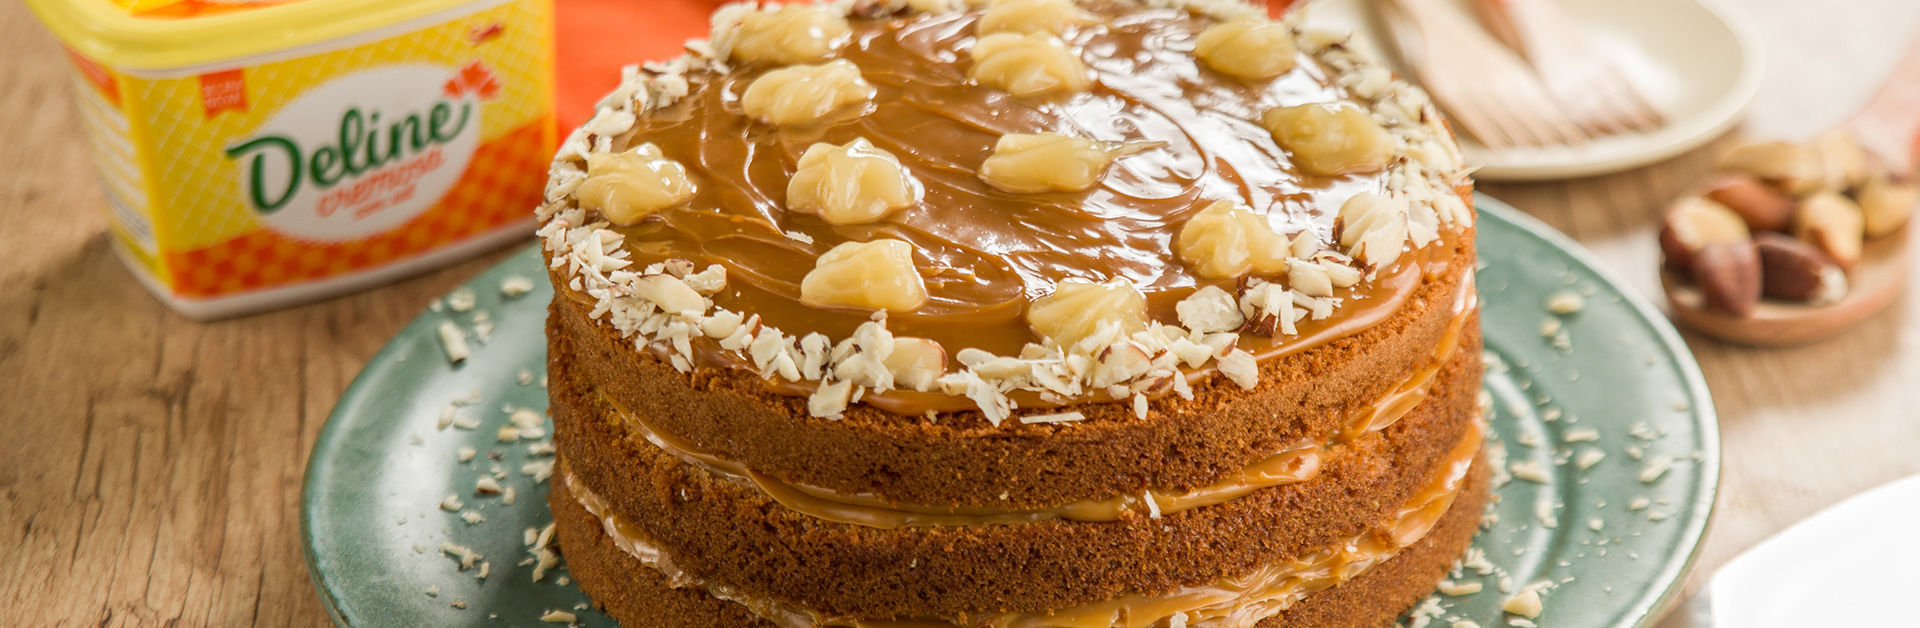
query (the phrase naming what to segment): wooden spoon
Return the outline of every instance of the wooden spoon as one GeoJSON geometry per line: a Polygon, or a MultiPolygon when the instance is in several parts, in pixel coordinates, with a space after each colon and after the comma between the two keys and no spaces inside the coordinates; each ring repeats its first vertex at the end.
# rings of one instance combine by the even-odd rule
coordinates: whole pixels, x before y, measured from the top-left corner
{"type": "MultiPolygon", "coordinates": [[[[1705,308],[1702,294],[1686,280],[1663,269],[1661,277],[1675,321],[1701,333],[1730,342],[1771,347],[1805,344],[1835,336],[1898,300],[1906,287],[1911,266],[1908,225],[1893,234],[1867,241],[1859,264],[1848,274],[1849,292],[1839,303],[1823,306],[1763,301],[1750,317],[1738,317],[1705,308]]],[[[1890,172],[1914,173],[1920,145],[1920,43],[1909,49],[1877,97],[1840,129],[1851,132],[1865,149],[1882,159],[1890,172]]]]}

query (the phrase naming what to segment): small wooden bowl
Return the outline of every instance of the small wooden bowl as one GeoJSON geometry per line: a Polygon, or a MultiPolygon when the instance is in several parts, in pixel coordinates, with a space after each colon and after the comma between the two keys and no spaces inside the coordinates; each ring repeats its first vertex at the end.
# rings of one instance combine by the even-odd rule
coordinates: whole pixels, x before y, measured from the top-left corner
{"type": "Polygon", "coordinates": [[[1763,300],[1750,317],[1738,317],[1705,307],[1703,294],[1690,282],[1663,269],[1661,277],[1673,320],[1695,331],[1727,342],[1764,347],[1784,347],[1810,343],[1836,336],[1897,300],[1904,291],[1910,271],[1909,225],[1890,235],[1870,241],[1865,245],[1860,263],[1848,274],[1849,292],[1839,303],[1822,306],[1790,303],[1763,300]]]}

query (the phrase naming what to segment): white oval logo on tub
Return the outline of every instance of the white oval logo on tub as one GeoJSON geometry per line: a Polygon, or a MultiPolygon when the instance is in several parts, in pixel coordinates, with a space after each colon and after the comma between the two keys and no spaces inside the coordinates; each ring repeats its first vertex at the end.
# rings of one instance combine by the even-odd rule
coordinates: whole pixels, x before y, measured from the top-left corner
{"type": "Polygon", "coordinates": [[[461,69],[419,65],[390,66],[340,77],[295,99],[251,136],[228,146],[225,154],[240,165],[242,196],[272,230],[297,239],[322,242],[342,242],[366,238],[395,229],[437,204],[464,173],[479,142],[481,101],[493,98],[499,89],[491,72],[477,61],[461,69]]]}

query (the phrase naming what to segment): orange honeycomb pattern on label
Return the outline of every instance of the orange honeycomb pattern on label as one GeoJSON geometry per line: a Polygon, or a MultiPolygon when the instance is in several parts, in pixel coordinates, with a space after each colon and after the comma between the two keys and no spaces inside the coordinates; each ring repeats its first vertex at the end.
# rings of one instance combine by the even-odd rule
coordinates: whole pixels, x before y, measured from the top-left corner
{"type": "Polygon", "coordinates": [[[554,145],[555,123],[549,115],[479,146],[461,180],[441,202],[398,229],[368,239],[336,244],[323,244],[292,239],[269,230],[256,230],[215,246],[187,251],[166,253],[167,264],[174,269],[175,293],[190,297],[226,296],[267,287],[314,280],[372,268],[476,236],[531,214],[543,198],[548,149],[554,145]]]}

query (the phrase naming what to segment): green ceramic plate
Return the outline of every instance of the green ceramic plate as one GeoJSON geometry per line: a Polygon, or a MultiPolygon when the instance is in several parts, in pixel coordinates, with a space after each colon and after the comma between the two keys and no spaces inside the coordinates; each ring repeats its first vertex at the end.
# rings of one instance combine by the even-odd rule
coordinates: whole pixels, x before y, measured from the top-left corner
{"type": "MultiPolygon", "coordinates": [[[[1695,363],[1673,330],[1648,303],[1630,294],[1575,244],[1517,211],[1482,197],[1480,232],[1482,309],[1490,368],[1486,380],[1498,443],[1519,477],[1502,486],[1488,526],[1475,542],[1490,573],[1467,567],[1457,580],[1483,583],[1482,594],[1433,599],[1434,626],[1465,618],[1491,628],[1517,618],[1500,612],[1502,580],[1514,589],[1546,581],[1544,624],[1559,628],[1648,627],[1677,591],[1709,520],[1719,469],[1717,429],[1710,399],[1695,363]],[[1580,311],[1556,316],[1546,302],[1569,294],[1585,302],[1580,311]]],[[[531,450],[545,438],[502,443],[498,434],[516,408],[545,408],[543,307],[551,295],[537,251],[529,249],[469,283],[471,310],[451,297],[415,321],[377,355],[343,396],[314,448],[304,488],[303,531],[312,578],[337,624],[353,628],[396,626],[534,626],[550,608],[577,612],[581,625],[612,626],[613,622],[586,608],[583,593],[563,580],[565,567],[534,582],[523,531],[548,524],[544,485],[523,471],[551,458],[531,450]],[[450,368],[436,330],[451,320],[474,343],[472,359],[450,368]],[[449,541],[481,553],[490,573],[483,580],[439,550],[449,541]],[[477,478],[487,473],[515,491],[516,503],[474,494],[477,478]],[[516,298],[503,296],[500,285],[511,276],[534,279],[535,291],[516,298]],[[440,427],[445,410],[456,401],[452,426],[440,427]],[[450,494],[462,503],[457,512],[440,507],[450,494]],[[470,463],[457,459],[463,446],[477,451],[470,463]],[[463,512],[485,518],[469,524],[463,512]]]]}

